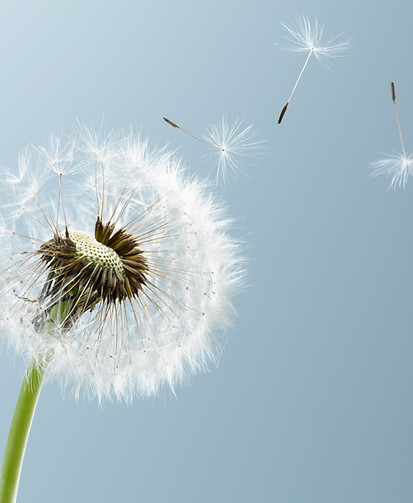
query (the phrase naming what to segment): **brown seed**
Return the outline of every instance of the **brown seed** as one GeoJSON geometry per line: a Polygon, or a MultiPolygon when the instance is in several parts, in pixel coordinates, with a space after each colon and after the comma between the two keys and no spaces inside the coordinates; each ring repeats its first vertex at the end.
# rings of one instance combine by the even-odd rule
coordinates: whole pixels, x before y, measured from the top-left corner
{"type": "Polygon", "coordinates": [[[396,99],[395,90],[394,82],[391,82],[391,93],[393,102],[395,103],[396,99]]]}
{"type": "Polygon", "coordinates": [[[163,117],[163,120],[172,126],[172,127],[180,129],[180,127],[176,124],[165,117],[163,117]]]}
{"type": "Polygon", "coordinates": [[[285,114],[287,110],[288,106],[289,103],[287,102],[285,106],[283,108],[278,119],[278,124],[282,124],[281,123],[285,114]]]}

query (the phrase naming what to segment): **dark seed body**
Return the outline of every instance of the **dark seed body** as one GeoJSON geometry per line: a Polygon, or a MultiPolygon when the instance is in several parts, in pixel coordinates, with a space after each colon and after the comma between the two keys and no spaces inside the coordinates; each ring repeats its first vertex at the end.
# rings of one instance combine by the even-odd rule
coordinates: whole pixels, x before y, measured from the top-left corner
{"type": "Polygon", "coordinates": [[[77,318],[87,311],[94,309],[99,302],[104,308],[116,303],[136,298],[146,283],[146,274],[148,270],[147,262],[138,246],[138,239],[124,229],[120,229],[114,232],[114,225],[109,222],[104,224],[98,216],[95,226],[95,240],[103,245],[103,251],[98,255],[93,255],[95,248],[91,246],[91,254],[86,253],[88,243],[84,244],[82,240],[82,234],[90,241],[91,237],[79,232],[66,232],[64,236],[56,233],[52,239],[46,242],[36,252],[49,271],[47,281],[40,295],[40,300],[46,307],[34,322],[41,328],[46,322],[51,320],[52,312],[56,312],[56,307],[64,305],[65,309],[59,309],[59,319],[51,321],[59,322],[64,328],[69,328],[77,318]],[[104,257],[106,247],[109,260],[104,257]],[[114,262],[115,266],[107,266],[114,262]]]}

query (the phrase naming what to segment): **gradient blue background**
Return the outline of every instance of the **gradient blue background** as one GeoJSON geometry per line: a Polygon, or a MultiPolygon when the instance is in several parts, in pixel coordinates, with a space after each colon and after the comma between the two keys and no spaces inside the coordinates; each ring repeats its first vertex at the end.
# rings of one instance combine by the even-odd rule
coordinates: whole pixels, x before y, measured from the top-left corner
{"type": "MultiPolygon", "coordinates": [[[[25,145],[45,140],[51,130],[57,132],[78,120],[99,127],[103,117],[110,128],[141,127],[154,146],[168,144],[182,155],[195,173],[208,173],[210,166],[201,160],[207,149],[162,121],[164,115],[196,133],[226,115],[231,121],[240,118],[255,125],[266,146],[255,167],[247,169],[249,179],[216,189],[237,222],[234,234],[245,241],[244,253],[249,259],[249,288],[238,298],[239,320],[228,333],[228,342],[218,368],[193,378],[190,386],[178,389],[176,398],[168,394],[127,406],[115,403],[100,408],[96,403],[62,396],[58,386],[50,382],[42,392],[27,451],[18,502],[188,502],[373,503],[413,501],[413,454],[412,421],[413,292],[412,253],[413,179],[405,191],[387,191],[387,181],[369,178],[369,164],[385,152],[400,149],[388,84],[394,79],[407,151],[413,148],[412,8],[410,2],[361,2],[241,0],[225,1],[1,1],[0,6],[0,164],[11,165],[25,145]],[[305,58],[274,47],[286,34],[280,23],[290,23],[303,13],[324,23],[327,36],[343,32],[354,47],[327,72],[313,59],[309,65],[281,127],[275,123],[305,58]]],[[[4,348],[0,357],[0,449],[2,453],[24,370],[23,362],[4,348]]]]}

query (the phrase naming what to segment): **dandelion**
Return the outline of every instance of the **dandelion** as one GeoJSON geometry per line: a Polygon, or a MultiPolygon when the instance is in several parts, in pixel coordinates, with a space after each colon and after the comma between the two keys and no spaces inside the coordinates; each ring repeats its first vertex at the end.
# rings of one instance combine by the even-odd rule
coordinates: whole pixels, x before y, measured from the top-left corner
{"type": "Polygon", "coordinates": [[[224,116],[220,123],[207,128],[205,134],[200,138],[195,136],[175,123],[166,118],[163,119],[173,127],[181,130],[196,140],[205,144],[213,148],[213,152],[208,157],[217,159],[216,182],[221,178],[226,182],[229,171],[236,175],[243,171],[242,167],[247,160],[255,156],[262,145],[262,141],[256,140],[256,133],[252,125],[244,127],[242,121],[237,120],[231,126],[224,116]]]}
{"type": "Polygon", "coordinates": [[[349,48],[350,41],[338,41],[341,35],[330,38],[326,43],[322,44],[322,40],[324,29],[324,25],[320,25],[316,18],[312,27],[309,20],[306,16],[298,17],[296,28],[282,23],[282,26],[287,30],[289,34],[286,38],[292,45],[284,46],[280,44],[275,44],[285,50],[301,53],[308,53],[306,59],[290,95],[279,116],[278,124],[281,123],[294,93],[308,63],[310,58],[313,54],[320,63],[325,67],[329,67],[329,60],[341,56],[343,52],[349,48]]]}
{"type": "MultiPolygon", "coordinates": [[[[101,139],[93,133],[84,129],[65,140],[53,140],[48,147],[35,148],[20,158],[16,173],[10,172],[3,175],[2,239],[0,327],[7,341],[31,361],[15,413],[27,423],[32,416],[27,410],[28,399],[34,408],[44,375],[48,378],[60,378],[64,388],[72,389],[77,397],[83,389],[100,400],[113,396],[129,401],[134,395],[145,397],[153,395],[166,386],[173,390],[191,375],[206,368],[209,362],[215,361],[220,351],[219,335],[231,322],[234,312],[232,296],[241,288],[243,272],[237,244],[227,234],[229,222],[207,193],[203,183],[187,176],[180,162],[165,151],[151,153],[147,142],[123,133],[113,133],[101,139]],[[17,413],[24,405],[26,412],[17,413]]],[[[0,494],[17,491],[9,477],[21,469],[10,456],[17,438],[23,438],[17,417],[13,422],[0,481],[0,494]]],[[[31,423],[24,425],[27,433],[31,423]]]]}
{"type": "Polygon", "coordinates": [[[404,144],[400,123],[396,102],[395,86],[393,82],[390,83],[391,95],[393,103],[396,120],[400,142],[401,143],[402,153],[397,153],[391,154],[373,163],[373,167],[372,176],[378,177],[382,175],[391,177],[391,181],[389,187],[395,190],[397,187],[405,189],[408,179],[413,173],[413,158],[407,155],[404,144]]]}

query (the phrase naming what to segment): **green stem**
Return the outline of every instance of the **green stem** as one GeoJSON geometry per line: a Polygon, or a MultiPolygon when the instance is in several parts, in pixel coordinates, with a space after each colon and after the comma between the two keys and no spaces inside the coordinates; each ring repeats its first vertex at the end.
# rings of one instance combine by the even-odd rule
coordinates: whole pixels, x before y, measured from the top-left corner
{"type": "Polygon", "coordinates": [[[0,503],[15,503],[17,496],[19,481],[27,442],[34,414],[44,377],[45,369],[39,367],[35,364],[29,364],[21,388],[17,402],[6,446],[0,477],[0,503]]]}

